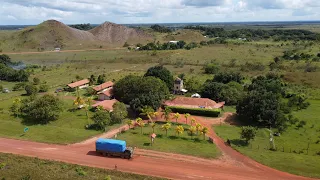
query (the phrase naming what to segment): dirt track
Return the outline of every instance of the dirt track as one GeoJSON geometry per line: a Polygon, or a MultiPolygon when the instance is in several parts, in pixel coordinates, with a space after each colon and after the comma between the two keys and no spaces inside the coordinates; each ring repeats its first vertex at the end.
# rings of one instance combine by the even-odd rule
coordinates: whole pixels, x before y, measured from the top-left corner
{"type": "Polygon", "coordinates": [[[40,54],[51,53],[55,53],[72,52],[78,52],[93,51],[97,51],[114,50],[120,50],[125,48],[105,48],[103,49],[91,49],[75,50],[69,50],[53,51],[42,51],[26,52],[4,52],[0,54],[4,54],[11,55],[20,54],[40,54]]]}
{"type": "MultiPolygon", "coordinates": [[[[309,179],[278,171],[260,164],[226,146],[222,140],[212,130],[211,125],[215,123],[220,123],[220,120],[214,121],[209,121],[200,117],[196,117],[197,121],[208,127],[210,131],[209,135],[214,141],[223,154],[222,158],[214,160],[210,160],[182,155],[138,149],[132,160],[125,160],[121,159],[100,157],[95,154],[94,138],[88,140],[80,143],[66,146],[56,145],[52,145],[40,143],[0,138],[0,152],[4,152],[53,160],[83,165],[88,166],[113,169],[116,164],[119,170],[122,171],[148,175],[164,177],[174,179],[236,179],[238,180],[243,179],[247,180],[254,179],[291,179],[309,179]]],[[[112,136],[117,130],[112,133],[107,133],[100,136],[104,137],[108,137],[112,136]]],[[[221,120],[221,122],[232,115],[227,113],[221,120]]],[[[183,117],[179,121],[184,122],[183,117]]]]}

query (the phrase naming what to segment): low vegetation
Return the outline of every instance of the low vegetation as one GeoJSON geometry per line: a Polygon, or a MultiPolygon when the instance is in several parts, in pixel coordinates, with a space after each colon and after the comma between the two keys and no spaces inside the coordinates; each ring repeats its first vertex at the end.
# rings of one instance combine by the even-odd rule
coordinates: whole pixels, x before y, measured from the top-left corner
{"type": "Polygon", "coordinates": [[[15,179],[29,180],[34,179],[50,180],[55,179],[83,179],[94,180],[98,179],[111,180],[121,180],[125,179],[132,180],[157,180],[162,178],[126,173],[120,171],[100,169],[101,168],[94,168],[77,165],[45,160],[40,160],[42,159],[6,154],[0,153],[0,179],[4,180],[15,179]]]}

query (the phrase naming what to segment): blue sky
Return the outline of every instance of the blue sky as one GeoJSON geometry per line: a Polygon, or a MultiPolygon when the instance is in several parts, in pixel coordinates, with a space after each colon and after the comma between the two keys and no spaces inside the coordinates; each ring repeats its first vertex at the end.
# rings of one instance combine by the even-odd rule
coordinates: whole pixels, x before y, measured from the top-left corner
{"type": "Polygon", "coordinates": [[[320,20],[320,0],[49,0],[1,0],[0,9],[0,25],[33,24],[38,24],[49,19],[53,19],[61,21],[68,24],[85,23],[99,24],[108,21],[119,23],[164,23],[187,22],[215,22],[272,21],[285,21],[308,20],[320,20]]]}

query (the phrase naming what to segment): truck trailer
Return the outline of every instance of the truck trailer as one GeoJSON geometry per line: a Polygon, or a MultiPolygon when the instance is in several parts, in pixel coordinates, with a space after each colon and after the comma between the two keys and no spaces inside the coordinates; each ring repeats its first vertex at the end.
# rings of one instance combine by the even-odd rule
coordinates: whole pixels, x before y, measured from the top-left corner
{"type": "Polygon", "coordinates": [[[120,157],[125,159],[129,159],[132,158],[134,152],[134,148],[130,147],[126,147],[126,141],[112,139],[108,139],[100,138],[96,141],[96,152],[104,156],[112,157],[120,157]]]}

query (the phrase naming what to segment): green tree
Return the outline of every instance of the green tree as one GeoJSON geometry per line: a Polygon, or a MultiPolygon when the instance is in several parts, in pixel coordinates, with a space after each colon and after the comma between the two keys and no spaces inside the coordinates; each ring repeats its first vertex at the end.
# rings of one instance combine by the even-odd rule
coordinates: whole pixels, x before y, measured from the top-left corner
{"type": "Polygon", "coordinates": [[[130,75],[120,80],[115,84],[113,89],[113,93],[116,99],[127,104],[130,104],[131,108],[136,112],[140,112],[143,107],[147,106],[152,107],[155,111],[159,108],[163,100],[168,98],[169,94],[169,91],[165,83],[159,79],[154,77],[144,77],[134,76],[130,75]]]}
{"type": "Polygon", "coordinates": [[[177,126],[175,130],[176,134],[178,134],[179,137],[181,133],[182,134],[184,131],[184,130],[183,126],[179,125],[180,126],[177,126]]]}
{"type": "Polygon", "coordinates": [[[152,121],[152,117],[153,117],[155,112],[153,108],[149,106],[144,106],[141,110],[141,111],[140,115],[145,116],[147,116],[150,121],[151,123],[152,121]]]}
{"type": "Polygon", "coordinates": [[[35,95],[38,93],[38,89],[37,86],[29,84],[30,85],[26,85],[25,88],[26,93],[28,96],[35,95]]]}
{"type": "Polygon", "coordinates": [[[201,89],[201,87],[204,85],[198,80],[200,79],[194,76],[192,77],[191,78],[186,80],[185,85],[185,86],[188,90],[188,92],[197,93],[199,93],[201,89]]]}
{"type": "Polygon", "coordinates": [[[104,131],[106,130],[106,126],[110,124],[111,120],[111,118],[109,112],[105,111],[98,111],[93,115],[92,119],[97,126],[98,129],[100,130],[104,130],[104,131]]]}
{"type": "Polygon", "coordinates": [[[33,123],[47,124],[50,121],[56,120],[59,116],[63,109],[63,104],[61,100],[53,95],[45,94],[47,95],[45,95],[41,97],[32,97],[28,99],[22,101],[22,103],[21,110],[25,118],[29,121],[33,121],[33,123]]]}
{"type": "Polygon", "coordinates": [[[221,72],[219,73],[214,76],[214,80],[212,81],[220,83],[227,84],[230,82],[234,81],[235,82],[240,83],[242,82],[244,78],[240,73],[232,72],[221,72]]]}
{"type": "Polygon", "coordinates": [[[168,133],[167,133],[170,128],[171,128],[171,124],[169,123],[165,123],[167,124],[162,125],[162,130],[166,131],[166,136],[168,136],[168,133]]]}
{"type": "Polygon", "coordinates": [[[36,77],[34,78],[33,79],[33,84],[35,85],[39,85],[40,83],[40,79],[36,77]]]}
{"type": "Polygon", "coordinates": [[[166,122],[168,122],[170,118],[170,113],[171,115],[172,111],[169,107],[165,107],[164,111],[162,115],[163,116],[165,117],[166,122]]]}
{"type": "Polygon", "coordinates": [[[245,139],[246,143],[248,144],[251,139],[252,141],[255,137],[257,132],[257,129],[253,127],[249,126],[245,126],[241,128],[240,137],[241,139],[245,139]]]}
{"type": "Polygon", "coordinates": [[[140,128],[141,129],[141,133],[142,135],[142,130],[145,125],[144,121],[140,118],[137,118],[136,120],[137,124],[140,128]]]}
{"type": "Polygon", "coordinates": [[[0,85],[0,92],[4,91],[2,90],[4,89],[2,85],[0,85]]]}
{"type": "Polygon", "coordinates": [[[308,102],[306,102],[307,98],[306,95],[302,94],[295,94],[297,95],[293,95],[290,99],[289,97],[288,105],[289,107],[293,107],[297,109],[298,110],[305,109],[311,104],[308,102]]]}
{"type": "Polygon", "coordinates": [[[98,84],[102,84],[106,82],[106,77],[104,73],[103,75],[99,75],[97,81],[98,84]]]}
{"type": "Polygon", "coordinates": [[[8,65],[12,64],[11,59],[8,55],[4,54],[0,55],[0,65],[1,63],[7,65],[8,65]]]}
{"type": "Polygon", "coordinates": [[[149,76],[157,77],[158,78],[165,82],[169,90],[173,90],[173,86],[174,82],[173,76],[169,70],[162,66],[156,66],[148,69],[147,73],[145,75],[146,77],[149,76]]]}
{"type": "Polygon", "coordinates": [[[39,87],[39,92],[48,92],[49,88],[50,87],[46,84],[41,84],[39,87]]]}
{"type": "Polygon", "coordinates": [[[191,126],[194,124],[196,124],[196,120],[193,118],[191,118],[191,126]]]}
{"type": "Polygon", "coordinates": [[[134,125],[134,121],[132,120],[127,120],[126,123],[129,127],[130,130],[132,128],[130,127],[134,125]]]}
{"type": "Polygon", "coordinates": [[[212,63],[210,63],[206,65],[205,64],[204,69],[206,74],[215,74],[219,72],[220,67],[212,63]]]}
{"type": "Polygon", "coordinates": [[[89,85],[91,86],[95,84],[96,83],[96,79],[94,75],[92,74],[89,79],[89,85]]]}
{"type": "Polygon", "coordinates": [[[22,102],[20,98],[16,98],[13,102],[13,104],[10,108],[10,110],[13,114],[14,115],[18,118],[18,117],[21,113],[21,109],[22,103],[20,102],[22,102]]]}
{"type": "Polygon", "coordinates": [[[191,136],[191,140],[194,134],[195,134],[197,130],[195,126],[190,126],[189,131],[191,136]]]}
{"type": "Polygon", "coordinates": [[[128,115],[128,113],[127,108],[125,104],[120,102],[115,102],[113,106],[113,110],[111,114],[112,122],[113,123],[121,123],[128,115]]]}

